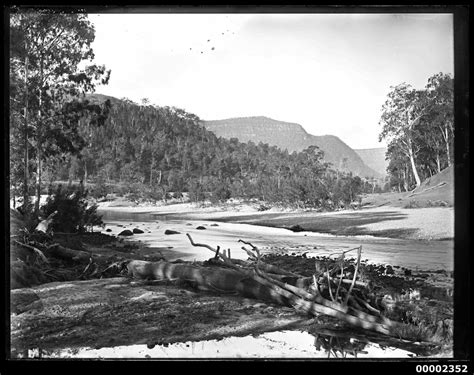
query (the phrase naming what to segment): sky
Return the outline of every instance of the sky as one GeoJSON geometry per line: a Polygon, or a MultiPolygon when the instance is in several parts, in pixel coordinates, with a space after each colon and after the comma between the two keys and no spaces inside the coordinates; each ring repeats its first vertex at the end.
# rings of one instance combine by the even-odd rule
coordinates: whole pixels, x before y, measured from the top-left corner
{"type": "Polygon", "coordinates": [[[353,149],[384,147],[385,143],[379,143],[381,108],[391,87],[406,82],[417,88],[424,88],[430,76],[440,72],[453,74],[453,23],[451,14],[176,14],[120,14],[90,14],[89,18],[95,27],[96,37],[93,46],[96,63],[106,65],[112,72],[108,86],[99,86],[96,92],[120,98],[126,97],[136,102],[145,97],[158,106],[175,106],[195,114],[204,120],[216,120],[234,117],[263,116],[302,125],[308,133],[315,135],[336,135],[353,149]]]}

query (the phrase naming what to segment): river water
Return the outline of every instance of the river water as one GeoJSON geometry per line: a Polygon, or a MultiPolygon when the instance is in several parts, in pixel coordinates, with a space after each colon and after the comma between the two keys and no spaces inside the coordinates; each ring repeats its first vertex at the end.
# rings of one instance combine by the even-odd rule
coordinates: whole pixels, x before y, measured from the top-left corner
{"type": "Polygon", "coordinates": [[[336,254],[351,248],[362,246],[362,259],[366,259],[370,263],[390,264],[415,270],[453,270],[454,244],[453,240],[430,240],[397,239],[368,236],[341,236],[310,232],[295,232],[285,229],[210,220],[197,220],[177,219],[175,214],[173,219],[152,213],[143,213],[99,209],[106,226],[102,232],[112,234],[119,234],[123,229],[139,228],[145,232],[128,238],[142,242],[147,248],[143,250],[152,254],[155,250],[159,251],[170,261],[177,259],[203,261],[213,255],[208,249],[192,247],[185,234],[189,233],[195,242],[203,243],[223,249],[230,249],[232,257],[239,259],[247,259],[247,254],[241,249],[242,243],[237,242],[240,239],[251,242],[265,252],[296,254],[306,253],[306,256],[327,255],[336,254]],[[178,231],[180,234],[168,235],[163,233],[168,229],[178,231]],[[198,226],[206,228],[198,231],[198,226]]]}

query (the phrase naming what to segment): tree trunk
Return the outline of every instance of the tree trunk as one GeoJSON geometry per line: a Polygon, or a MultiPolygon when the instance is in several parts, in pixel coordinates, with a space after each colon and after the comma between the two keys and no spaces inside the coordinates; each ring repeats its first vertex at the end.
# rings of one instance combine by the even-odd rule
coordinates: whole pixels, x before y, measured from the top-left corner
{"type": "Polygon", "coordinates": [[[29,199],[28,186],[29,174],[29,170],[28,166],[29,162],[29,156],[28,149],[29,151],[28,142],[28,109],[29,105],[28,96],[29,95],[28,84],[27,77],[28,79],[28,55],[25,58],[25,78],[24,76],[25,84],[25,96],[24,119],[24,175],[23,198],[23,205],[26,205],[29,199]]]}
{"type": "Polygon", "coordinates": [[[35,214],[38,215],[39,211],[41,192],[41,160],[42,154],[41,150],[42,136],[42,95],[43,73],[43,60],[41,60],[40,65],[40,81],[38,93],[38,115],[36,140],[37,158],[36,188],[35,214]]]}
{"type": "Polygon", "coordinates": [[[452,166],[451,165],[450,149],[449,144],[449,138],[448,127],[445,127],[445,135],[446,147],[447,159],[448,167],[452,166]]]}
{"type": "Polygon", "coordinates": [[[36,195],[35,210],[36,216],[39,212],[39,209],[41,193],[41,147],[38,141],[37,152],[37,158],[36,179],[36,195]]]}
{"type": "Polygon", "coordinates": [[[406,167],[405,168],[402,172],[403,172],[403,187],[406,193],[409,190],[408,175],[406,167]]]}
{"type": "Polygon", "coordinates": [[[438,151],[436,156],[437,168],[437,172],[439,173],[441,172],[440,157],[439,153],[438,151]]]}
{"type": "Polygon", "coordinates": [[[154,157],[152,152],[152,157],[150,165],[150,180],[149,184],[151,188],[153,183],[153,181],[152,183],[153,179],[153,171],[154,157]]]}
{"type": "Polygon", "coordinates": [[[409,155],[410,162],[413,174],[416,182],[416,186],[417,188],[421,185],[421,181],[417,170],[414,158],[413,148],[412,147],[411,142],[410,142],[408,151],[409,155]]]}
{"type": "Polygon", "coordinates": [[[237,293],[247,298],[251,298],[293,307],[297,310],[316,316],[323,314],[340,319],[354,326],[375,331],[387,335],[392,335],[399,325],[395,322],[355,311],[346,305],[324,300],[317,296],[311,294],[302,289],[274,279],[258,270],[238,270],[234,268],[212,267],[204,267],[188,264],[175,264],[164,261],[152,262],[133,260],[127,266],[129,274],[135,278],[158,280],[173,280],[190,281],[201,289],[224,293],[237,293]],[[354,311],[355,315],[351,315],[354,311]]]}

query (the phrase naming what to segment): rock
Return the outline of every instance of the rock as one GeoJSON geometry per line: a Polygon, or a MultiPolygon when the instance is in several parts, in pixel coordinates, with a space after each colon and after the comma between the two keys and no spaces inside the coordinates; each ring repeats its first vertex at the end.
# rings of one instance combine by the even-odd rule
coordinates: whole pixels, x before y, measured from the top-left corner
{"type": "Polygon", "coordinates": [[[172,230],[167,230],[169,229],[165,230],[164,234],[166,235],[179,234],[180,234],[180,232],[172,230]]]}
{"type": "Polygon", "coordinates": [[[209,226],[215,227],[220,226],[218,224],[214,223],[209,226]]]}
{"type": "Polygon", "coordinates": [[[109,228],[105,230],[107,231],[105,232],[111,232],[113,231],[109,228]]]}
{"type": "Polygon", "coordinates": [[[394,271],[391,265],[386,265],[385,270],[385,274],[388,275],[393,275],[394,273],[394,271]]]}
{"type": "Polygon", "coordinates": [[[144,231],[138,228],[134,228],[133,231],[134,234],[140,234],[144,233],[144,231]]]}
{"type": "Polygon", "coordinates": [[[404,271],[404,275],[407,276],[411,276],[412,274],[411,270],[409,269],[405,269],[404,271]]]}
{"type": "Polygon", "coordinates": [[[124,230],[117,235],[121,236],[129,236],[133,235],[133,232],[127,229],[128,230],[124,230]]]}
{"type": "Polygon", "coordinates": [[[207,229],[203,226],[199,226],[195,228],[198,230],[203,230],[207,229]]]}
{"type": "Polygon", "coordinates": [[[294,225],[289,228],[289,230],[293,231],[294,232],[300,232],[305,230],[305,229],[301,227],[301,226],[297,224],[298,225],[294,225]]]}

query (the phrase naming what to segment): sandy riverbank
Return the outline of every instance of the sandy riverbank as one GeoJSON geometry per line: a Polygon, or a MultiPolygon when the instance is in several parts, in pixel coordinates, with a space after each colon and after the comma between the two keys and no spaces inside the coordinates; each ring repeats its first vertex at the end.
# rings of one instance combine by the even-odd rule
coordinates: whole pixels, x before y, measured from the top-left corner
{"type": "Polygon", "coordinates": [[[164,205],[136,205],[113,202],[99,203],[99,208],[117,212],[150,213],[171,219],[208,220],[224,222],[242,223],[282,228],[289,228],[294,225],[298,225],[307,231],[337,235],[367,235],[392,238],[430,240],[450,239],[454,238],[454,207],[405,208],[388,206],[361,209],[330,212],[322,212],[274,208],[264,211],[258,211],[258,205],[246,204],[230,204],[219,206],[206,206],[189,203],[183,203],[164,205]]]}
{"type": "Polygon", "coordinates": [[[107,225],[102,232],[117,235],[123,230],[137,228],[145,232],[128,238],[134,241],[139,241],[144,245],[142,251],[152,258],[159,252],[169,260],[177,259],[202,261],[213,255],[208,249],[192,247],[185,233],[191,234],[195,242],[203,243],[231,250],[233,258],[246,259],[247,255],[241,248],[240,239],[252,242],[264,252],[273,253],[301,254],[305,253],[309,256],[336,254],[356,246],[363,245],[363,257],[372,263],[385,263],[413,269],[435,270],[440,269],[453,270],[453,241],[445,238],[451,238],[453,231],[450,227],[449,215],[453,209],[445,208],[436,208],[408,210],[385,207],[364,210],[324,213],[283,210],[274,209],[262,212],[249,205],[236,205],[232,207],[199,207],[189,203],[158,206],[108,207],[102,204],[100,211],[107,225]],[[304,227],[304,231],[296,232],[286,229],[296,224],[304,227]],[[178,230],[178,234],[166,235],[165,230],[178,230]],[[412,233],[406,239],[402,236],[407,233],[412,233]],[[200,226],[206,229],[196,229],[200,226]]]}

